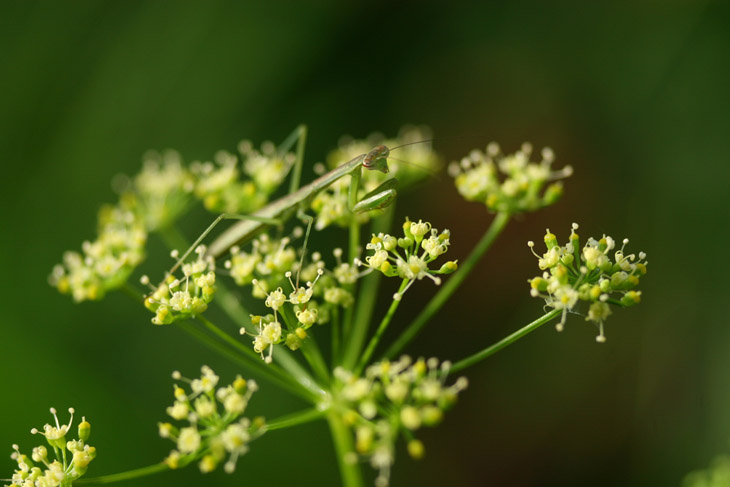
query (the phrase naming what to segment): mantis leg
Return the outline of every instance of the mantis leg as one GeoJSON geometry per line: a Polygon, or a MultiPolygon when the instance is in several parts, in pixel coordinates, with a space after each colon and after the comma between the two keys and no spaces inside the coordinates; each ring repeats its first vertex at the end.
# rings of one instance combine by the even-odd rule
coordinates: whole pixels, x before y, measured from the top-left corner
{"type": "Polygon", "coordinates": [[[282,221],[278,219],[267,218],[253,215],[247,215],[227,213],[222,213],[217,217],[195,241],[178,259],[173,267],[167,272],[166,276],[173,274],[182,264],[185,260],[201,243],[205,238],[221,221],[229,219],[234,220],[246,220],[259,222],[263,225],[278,225],[282,223],[282,221]]]}
{"type": "MultiPolygon", "coordinates": [[[[290,184],[290,193],[298,189],[300,181],[302,169],[304,149],[306,141],[307,129],[306,125],[299,125],[280,145],[277,149],[280,155],[286,154],[297,141],[297,148],[296,159],[292,169],[292,176],[290,184]]],[[[176,262],[174,266],[168,271],[167,275],[170,275],[178,269],[190,254],[203,240],[222,220],[229,219],[254,221],[270,225],[278,225],[282,223],[282,220],[254,216],[252,215],[243,215],[227,213],[223,213],[216,218],[176,262]]]]}
{"type": "Polygon", "coordinates": [[[306,222],[307,226],[304,239],[302,254],[300,260],[299,267],[297,273],[296,286],[299,287],[299,275],[303,266],[304,259],[306,254],[308,242],[309,237],[314,220],[312,216],[305,213],[301,207],[300,208],[297,213],[297,217],[304,222],[306,222]]]}

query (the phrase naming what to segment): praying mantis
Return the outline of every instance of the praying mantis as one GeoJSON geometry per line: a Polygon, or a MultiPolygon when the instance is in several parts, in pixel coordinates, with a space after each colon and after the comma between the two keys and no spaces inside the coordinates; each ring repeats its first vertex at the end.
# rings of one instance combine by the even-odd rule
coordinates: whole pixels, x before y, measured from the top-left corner
{"type": "MultiPolygon", "coordinates": [[[[295,214],[308,223],[307,236],[311,227],[312,217],[303,212],[303,208],[319,193],[344,176],[351,175],[359,182],[360,168],[388,173],[389,169],[387,161],[391,151],[407,145],[428,142],[425,140],[403,144],[392,148],[382,145],[378,145],[366,153],[361,154],[320,176],[310,183],[295,190],[283,197],[272,202],[250,215],[241,215],[226,213],[220,214],[177,261],[166,275],[170,275],[184,262],[187,257],[222,220],[227,219],[241,220],[216,238],[207,248],[207,255],[217,259],[229,251],[232,246],[246,242],[275,225],[280,224],[295,214]]],[[[390,178],[363,197],[349,208],[352,212],[358,213],[385,208],[393,202],[396,196],[397,182],[396,178],[390,178]]],[[[291,145],[294,139],[298,139],[298,156],[294,170],[296,180],[301,171],[303,145],[306,138],[306,127],[302,125],[297,128],[281,146],[291,145]]]]}

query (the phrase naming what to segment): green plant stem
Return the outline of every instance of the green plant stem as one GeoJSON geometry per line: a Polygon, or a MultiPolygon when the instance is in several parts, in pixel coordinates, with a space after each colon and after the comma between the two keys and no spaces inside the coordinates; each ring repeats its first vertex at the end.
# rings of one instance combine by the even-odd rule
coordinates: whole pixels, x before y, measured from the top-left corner
{"type": "Polygon", "coordinates": [[[470,273],[478,262],[503,230],[511,217],[508,213],[500,212],[496,216],[481,239],[464,262],[460,264],[459,268],[444,284],[413,321],[387,350],[384,355],[385,358],[392,358],[401,351],[406,345],[412,341],[425,325],[441,308],[459,287],[470,273]]]}
{"type": "Polygon", "coordinates": [[[297,144],[296,159],[291,176],[289,191],[290,194],[294,192],[299,188],[301,177],[303,162],[304,152],[306,144],[307,134],[307,126],[302,124],[298,126],[295,132],[297,135],[297,144]]]}
{"type": "Polygon", "coordinates": [[[176,323],[179,327],[212,350],[218,353],[222,356],[245,368],[259,372],[264,378],[311,403],[316,403],[318,395],[308,389],[304,388],[287,376],[283,376],[272,371],[272,368],[261,361],[259,356],[255,361],[243,356],[199,329],[194,323],[181,321],[176,323]]]}
{"type": "MultiPolygon", "coordinates": [[[[352,263],[355,258],[359,257],[360,233],[360,224],[357,220],[356,214],[352,213],[349,228],[349,262],[352,263]]],[[[351,177],[348,195],[348,207],[351,211],[357,203],[359,186],[360,184],[362,170],[359,167],[351,173],[351,177]]]]}
{"type": "MultiPolygon", "coordinates": [[[[356,375],[360,374],[371,357],[381,338],[388,326],[401,301],[394,298],[386,314],[382,320],[375,333],[362,355],[356,369],[356,375]]],[[[409,279],[403,279],[401,284],[397,293],[402,294],[409,282],[409,279]]]]}
{"type": "Polygon", "coordinates": [[[267,431],[273,431],[303,424],[322,418],[327,414],[327,411],[314,408],[310,408],[305,410],[289,414],[267,423],[266,428],[267,431]]]}
{"type": "Polygon", "coordinates": [[[152,465],[114,474],[107,475],[93,478],[74,480],[74,484],[84,485],[91,484],[105,484],[112,483],[134,479],[146,476],[163,472],[170,468],[164,463],[158,463],[152,465]]]}
{"type": "MultiPolygon", "coordinates": [[[[351,212],[350,216],[351,220],[349,226],[349,237],[348,262],[352,264],[356,258],[360,255],[359,249],[360,243],[360,224],[357,219],[357,215],[352,212],[352,208],[357,204],[359,188],[362,174],[362,169],[359,167],[350,174],[351,178],[348,193],[348,207],[351,212]]],[[[347,340],[354,321],[354,309],[351,305],[349,308],[345,309],[342,323],[343,335],[344,339],[347,340]]],[[[345,287],[349,292],[355,295],[357,284],[352,284],[345,287]]]]}
{"type": "Polygon", "coordinates": [[[340,469],[342,484],[345,487],[363,487],[362,473],[359,464],[355,462],[348,461],[348,457],[355,454],[352,435],[344,423],[340,415],[332,411],[327,416],[335,448],[335,452],[340,469]]]}
{"type": "Polygon", "coordinates": [[[277,364],[266,364],[262,362],[259,355],[251,348],[236,340],[208,320],[203,315],[196,316],[206,328],[234,348],[238,350],[248,357],[256,361],[259,366],[276,374],[282,379],[296,383],[297,385],[305,387],[310,392],[317,395],[323,395],[324,391],[312,381],[311,376],[305,373],[303,377],[293,374],[298,374],[304,370],[300,368],[298,371],[287,370],[288,374],[281,370],[277,364]],[[294,380],[292,381],[292,374],[294,380]]]}
{"type": "Polygon", "coordinates": [[[490,356],[535,330],[544,324],[557,317],[562,313],[562,309],[554,309],[515,332],[509,335],[498,342],[476,353],[457,362],[450,368],[450,372],[458,372],[479,362],[490,356]]]}
{"type": "MultiPolygon", "coordinates": [[[[382,274],[378,272],[370,272],[361,282],[356,301],[355,316],[355,321],[351,329],[344,330],[345,349],[342,363],[346,369],[351,369],[355,366],[359,354],[362,348],[376,304],[380,284],[382,280],[382,274]]],[[[395,205],[391,205],[380,218],[374,219],[372,227],[372,233],[387,232],[391,225],[395,213],[394,209],[395,205]]]]}
{"type": "Polygon", "coordinates": [[[335,306],[332,310],[332,316],[330,325],[332,329],[331,338],[331,359],[332,369],[338,365],[340,361],[340,348],[341,334],[340,311],[339,307],[335,306]]]}
{"type": "MultiPolygon", "coordinates": [[[[303,356],[317,376],[325,383],[329,382],[329,370],[313,335],[310,333],[302,344],[300,348],[303,356]]],[[[290,331],[294,331],[295,325],[298,321],[292,310],[287,307],[284,307],[279,310],[279,314],[290,331]]],[[[279,347],[283,349],[285,347],[279,347]]]]}

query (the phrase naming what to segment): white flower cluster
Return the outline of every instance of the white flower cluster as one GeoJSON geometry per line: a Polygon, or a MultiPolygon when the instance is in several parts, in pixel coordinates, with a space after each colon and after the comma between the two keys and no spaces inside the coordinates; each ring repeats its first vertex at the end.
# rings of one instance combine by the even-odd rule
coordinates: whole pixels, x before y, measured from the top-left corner
{"type": "MultiPolygon", "coordinates": [[[[269,348],[269,356],[265,357],[270,363],[273,345],[284,342],[291,350],[297,350],[307,336],[306,330],[314,324],[328,324],[335,307],[347,308],[353,304],[353,296],[347,288],[359,278],[357,267],[341,261],[342,249],[333,250],[338,263],[333,271],[327,271],[320,253],[314,252],[311,256],[311,263],[300,268],[296,250],[290,245],[290,239],[272,240],[266,233],[253,241],[251,252],[246,252],[237,247],[231,248],[231,258],[225,262],[225,267],[237,284],[243,286],[251,284],[253,296],[265,300],[265,305],[274,311],[273,315],[251,315],[252,323],[259,330],[254,336],[254,349],[264,357],[263,352],[269,348]],[[282,316],[289,333],[282,334],[282,324],[279,320],[280,310],[287,303],[292,306],[292,312],[282,316]],[[287,279],[292,290],[287,296],[278,284],[287,279]],[[294,274],[298,275],[296,282],[291,279],[294,274]],[[305,282],[306,286],[300,286],[299,282],[305,282]]],[[[246,330],[242,327],[241,334],[247,334],[246,330]]]]}
{"type": "Polygon", "coordinates": [[[144,225],[133,212],[112,206],[103,206],[99,214],[99,225],[98,238],[94,241],[85,241],[82,245],[82,253],[67,251],[63,257],[63,263],[55,266],[48,281],[62,293],[71,295],[76,302],[101,299],[107,291],[118,288],[124,284],[133,270],[144,259],[144,251],[147,235],[144,225]]]}
{"type": "MultiPolygon", "coordinates": [[[[389,177],[397,177],[400,188],[404,188],[436,171],[442,163],[431,147],[430,140],[432,136],[428,127],[403,126],[396,138],[386,139],[380,134],[371,134],[367,139],[357,140],[347,137],[341,140],[338,148],[329,153],[327,160],[327,167],[334,168],[359,155],[366,153],[378,145],[383,144],[391,148],[397,148],[397,158],[388,158],[389,174],[385,175],[378,171],[363,171],[360,197],[373,190],[389,177]]],[[[348,210],[348,198],[349,178],[342,178],[317,195],[310,206],[316,215],[315,228],[320,230],[333,224],[346,228],[354,217],[360,224],[365,223],[371,218],[371,212],[353,213],[348,210]]]]}
{"type": "Polygon", "coordinates": [[[266,428],[263,418],[256,418],[252,421],[242,416],[247,408],[251,396],[258,388],[256,383],[252,380],[247,381],[238,375],[231,385],[216,388],[220,379],[209,366],[202,366],[200,378],[190,380],[185,378],[178,372],[173,372],[173,379],[189,383],[190,393],[178,385],[174,386],[175,403],[167,409],[167,414],[177,421],[187,421],[190,425],[183,427],[178,427],[168,422],[158,423],[160,437],[172,439],[177,446],[164,461],[169,467],[175,469],[186,465],[193,461],[199,460],[199,469],[204,473],[212,471],[228,456],[223,469],[228,473],[232,473],[235,469],[238,458],[248,452],[249,443],[263,434],[266,428]]]}
{"type": "Polygon", "coordinates": [[[180,214],[186,210],[192,198],[191,194],[196,184],[190,171],[183,165],[179,152],[168,150],[161,153],[150,151],[143,156],[143,170],[133,178],[133,186],[122,194],[121,202],[122,206],[132,208],[144,222],[148,231],[153,231],[167,226],[174,222],[180,214]]]}
{"type": "Polygon", "coordinates": [[[481,202],[491,211],[514,213],[532,211],[551,205],[562,195],[562,182],[547,183],[570,176],[572,172],[571,166],[565,166],[562,170],[554,171],[551,167],[554,160],[554,152],[549,148],[544,148],[541,153],[541,162],[530,162],[532,147],[529,143],[525,143],[520,150],[510,155],[503,155],[498,144],[490,143],[486,149],[486,153],[476,149],[459,162],[452,162],[449,167],[449,173],[454,177],[457,190],[466,200],[481,202]]]}
{"type": "Polygon", "coordinates": [[[71,487],[74,482],[86,473],[89,464],[96,456],[96,449],[86,443],[90,435],[90,425],[84,417],[78,427],[78,440],[66,440],[66,436],[71,428],[74,412],[73,408],[68,409],[71,416],[68,424],[61,425],[56,414],[56,410],[52,407],[50,410],[55,420],[55,425],[46,424],[41,432],[33,427],[31,433],[44,435],[48,444],[52,448],[54,459],[50,459],[48,449],[43,445],[33,448],[30,458],[20,452],[18,445],[13,445],[14,453],[10,456],[17,462],[18,466],[12,477],[10,487],[71,487]],[[70,452],[70,459],[66,452],[70,452]]]}
{"type": "MultiPolygon", "coordinates": [[[[296,284],[291,278],[293,273],[287,272],[284,276],[289,280],[292,290],[288,295],[284,293],[283,288],[279,287],[270,292],[262,291],[265,296],[265,306],[273,310],[273,315],[269,314],[264,316],[251,315],[252,324],[258,328],[258,334],[254,335],[253,348],[267,363],[271,363],[274,345],[284,342],[292,350],[297,350],[307,336],[306,330],[318,321],[318,306],[309,300],[313,298],[315,284],[324,273],[322,268],[318,266],[314,280],[306,282],[306,286],[299,286],[298,278],[296,284]],[[284,306],[288,303],[292,305],[294,318],[290,314],[287,320],[284,306]],[[284,338],[280,318],[284,320],[289,332],[284,338]],[[269,350],[268,356],[264,356],[264,350],[269,350]]],[[[260,281],[253,279],[253,285],[258,286],[260,281]]],[[[246,329],[242,327],[239,333],[246,334],[246,329]]]]}
{"type": "Polygon", "coordinates": [[[297,252],[290,244],[291,240],[287,237],[280,239],[271,239],[268,234],[264,234],[253,240],[250,252],[242,251],[237,245],[230,249],[231,258],[224,262],[224,267],[229,271],[231,276],[239,286],[249,285],[256,279],[259,285],[253,286],[252,292],[254,296],[260,298],[265,297],[267,291],[275,288],[278,283],[285,279],[285,273],[291,270],[297,260],[297,252]]]}
{"type": "Polygon", "coordinates": [[[368,458],[372,466],[380,472],[375,482],[378,487],[388,485],[391,467],[394,461],[395,443],[401,434],[409,439],[408,452],[414,458],[421,458],[424,453],[424,445],[412,435],[422,426],[435,426],[442,420],[444,412],[456,402],[458,394],[467,387],[467,380],[463,376],[448,386],[446,381],[450,366],[449,362],[440,363],[435,357],[425,360],[420,358],[414,362],[410,357],[404,356],[395,362],[384,361],[368,367],[364,377],[359,377],[340,367],[334,371],[341,397],[348,409],[344,414],[344,421],[354,430],[357,454],[368,458]]]}
{"type": "MultiPolygon", "coordinates": [[[[144,306],[155,314],[151,321],[156,325],[171,324],[176,320],[190,318],[202,313],[207,309],[208,304],[212,301],[215,291],[215,260],[210,256],[205,256],[206,248],[203,244],[194,249],[197,256],[195,261],[182,264],[181,269],[184,276],[181,280],[169,274],[164,282],[156,288],[150,286],[152,293],[145,298],[144,306]]],[[[143,276],[141,280],[142,284],[150,285],[148,276],[143,276]]],[[[177,251],[173,251],[171,255],[175,258],[179,257],[177,251]]]]}
{"type": "Polygon", "coordinates": [[[527,243],[538,260],[538,264],[543,274],[530,280],[531,296],[543,298],[547,305],[553,308],[563,310],[561,320],[556,327],[558,331],[562,331],[569,311],[573,311],[580,301],[590,303],[586,319],[594,323],[599,327],[598,342],[605,342],[603,323],[611,313],[610,304],[625,307],[631,306],[641,301],[641,291],[636,291],[640,278],[647,273],[646,253],[642,252],[635,254],[625,254],[625,247],[629,240],[624,238],[622,247],[615,251],[616,243],[614,239],[605,235],[599,240],[589,238],[581,250],[579,237],[576,231],[579,227],[574,222],[568,243],[564,246],[560,246],[555,235],[547,230],[544,239],[547,251],[541,256],[534,252],[534,242],[527,243]]]}
{"type": "Polygon", "coordinates": [[[435,274],[450,274],[457,269],[457,261],[448,261],[437,270],[432,270],[427,266],[434,260],[447,251],[450,244],[450,230],[439,231],[431,226],[430,222],[412,222],[407,218],[403,225],[404,237],[400,238],[387,234],[373,235],[371,240],[365,248],[374,252],[365,258],[365,263],[359,261],[358,264],[377,270],[389,277],[399,277],[410,281],[403,291],[394,295],[394,300],[400,300],[405,292],[415,280],[420,280],[427,276],[438,285],[441,281],[435,274]]]}
{"type": "Polygon", "coordinates": [[[263,142],[261,151],[255,150],[249,141],[245,140],[239,143],[239,152],[241,156],[243,171],[250,179],[241,179],[238,156],[226,151],[220,151],[215,154],[213,162],[193,162],[189,168],[195,177],[195,195],[202,200],[206,209],[217,212],[244,213],[253,211],[263,206],[272,192],[281,184],[295,161],[294,153],[280,154],[272,142],[263,142]]]}

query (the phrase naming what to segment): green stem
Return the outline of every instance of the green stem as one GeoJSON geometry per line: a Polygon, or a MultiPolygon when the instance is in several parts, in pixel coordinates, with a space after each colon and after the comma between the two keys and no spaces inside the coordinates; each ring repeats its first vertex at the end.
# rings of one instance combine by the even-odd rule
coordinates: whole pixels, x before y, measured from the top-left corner
{"type": "Polygon", "coordinates": [[[340,311],[339,306],[334,306],[332,310],[332,317],[330,325],[332,329],[331,338],[331,363],[333,369],[340,363],[340,348],[341,334],[340,311]]]}
{"type": "MultiPolygon", "coordinates": [[[[200,315],[196,317],[205,325],[205,327],[224,341],[241,352],[245,355],[255,360],[258,365],[277,374],[281,378],[291,382],[292,377],[283,371],[275,364],[266,364],[262,362],[259,355],[251,348],[233,338],[204,317],[200,315]]],[[[325,392],[311,380],[311,376],[305,373],[304,377],[296,375],[294,377],[297,381],[292,381],[301,386],[303,386],[316,395],[321,395],[325,392]]],[[[299,374],[303,369],[300,368],[296,373],[288,369],[289,374],[299,374]]]]}
{"type": "Polygon", "coordinates": [[[250,314],[233,292],[226,287],[221,281],[221,279],[217,279],[215,284],[216,290],[216,297],[214,300],[227,315],[233,320],[237,327],[243,327],[249,332],[256,332],[255,328],[252,324],[250,318],[250,314]]]}
{"type": "MultiPolygon", "coordinates": [[[[346,347],[342,364],[348,369],[354,367],[364,342],[376,303],[379,287],[382,277],[381,272],[372,272],[363,279],[356,299],[355,320],[351,330],[344,334],[346,347]]],[[[387,232],[391,225],[395,213],[394,209],[395,205],[391,205],[380,218],[374,219],[372,227],[372,233],[387,232]]]]}
{"type": "Polygon", "coordinates": [[[105,484],[112,483],[134,479],[162,472],[167,470],[170,468],[164,462],[155,464],[140,468],[118,473],[92,478],[75,480],[73,484],[105,484]]]}
{"type": "Polygon", "coordinates": [[[302,398],[309,402],[316,403],[320,393],[305,389],[297,382],[292,381],[291,377],[275,373],[274,368],[266,364],[257,356],[255,360],[240,355],[201,330],[196,327],[193,323],[183,322],[177,322],[179,327],[204,344],[224,357],[241,366],[259,372],[263,377],[302,398]]]}
{"type": "MultiPolygon", "coordinates": [[[[355,258],[359,257],[360,233],[360,224],[357,219],[357,215],[352,212],[349,228],[349,262],[352,263],[355,258]]],[[[362,170],[359,166],[351,173],[351,177],[348,195],[348,207],[351,211],[357,203],[362,170]]]]}
{"type": "Polygon", "coordinates": [[[266,427],[267,432],[307,423],[322,418],[327,414],[327,410],[322,410],[310,408],[305,410],[293,413],[282,417],[270,422],[267,422],[266,427]]]}
{"type": "Polygon", "coordinates": [[[524,327],[504,338],[498,342],[456,363],[450,368],[450,372],[457,372],[473,365],[490,356],[504,348],[553,319],[557,317],[562,313],[562,309],[554,309],[524,327]]]}
{"type": "MultiPolygon", "coordinates": [[[[389,324],[401,301],[394,298],[386,314],[377,329],[373,337],[368,344],[362,356],[356,369],[356,375],[360,374],[371,357],[381,338],[389,324]]],[[[409,279],[403,279],[398,291],[399,295],[403,293],[409,282],[409,279]]]]}
{"type": "Polygon", "coordinates": [[[363,487],[363,481],[360,467],[357,461],[351,461],[351,457],[355,455],[352,435],[344,423],[340,415],[334,412],[330,412],[327,416],[335,448],[335,452],[340,469],[341,477],[343,486],[348,487],[363,487]]]}
{"type": "MultiPolygon", "coordinates": [[[[329,370],[313,335],[310,333],[306,339],[302,344],[300,348],[303,356],[317,376],[325,383],[329,382],[329,370]]],[[[282,307],[279,311],[280,316],[283,320],[289,330],[294,331],[298,322],[292,310],[287,307],[282,307]]]]}
{"type": "Polygon", "coordinates": [[[511,217],[508,213],[502,212],[497,214],[488,229],[464,262],[460,264],[459,268],[446,282],[413,321],[387,350],[383,357],[391,358],[398,354],[421,330],[425,325],[441,308],[459,287],[470,273],[478,262],[503,230],[511,217]]]}
{"type": "Polygon", "coordinates": [[[295,132],[298,132],[297,141],[297,146],[296,159],[291,177],[290,183],[289,194],[293,193],[299,188],[301,177],[304,153],[307,135],[307,129],[306,125],[299,125],[295,132]]]}

